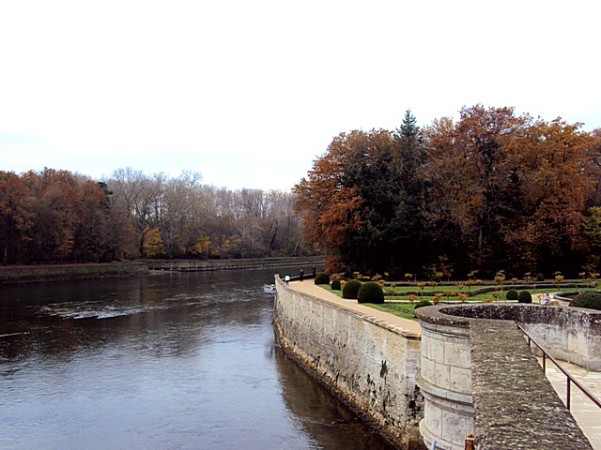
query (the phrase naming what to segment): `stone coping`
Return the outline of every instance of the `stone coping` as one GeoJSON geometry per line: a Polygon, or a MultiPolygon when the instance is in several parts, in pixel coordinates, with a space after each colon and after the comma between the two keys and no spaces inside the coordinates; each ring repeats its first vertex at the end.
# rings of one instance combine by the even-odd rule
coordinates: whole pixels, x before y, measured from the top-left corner
{"type": "Polygon", "coordinates": [[[469,327],[469,319],[485,319],[510,320],[525,323],[549,322],[551,318],[563,320],[568,316],[578,317],[582,321],[601,328],[601,311],[582,308],[555,306],[543,306],[536,304],[528,304],[481,303],[477,304],[458,304],[452,305],[440,304],[436,306],[420,308],[416,310],[416,316],[422,321],[435,324],[469,327]]]}
{"type": "Polygon", "coordinates": [[[476,414],[475,421],[475,444],[478,449],[593,449],[570,413],[560,400],[525,341],[523,334],[509,320],[473,320],[470,326],[470,333],[474,406],[476,414]]]}
{"type": "Polygon", "coordinates": [[[317,285],[311,280],[303,282],[298,281],[290,282],[287,286],[277,274],[275,280],[285,288],[310,297],[315,300],[321,302],[325,302],[337,308],[342,309],[364,320],[394,332],[406,338],[417,339],[421,339],[421,327],[418,322],[400,317],[393,314],[360,304],[355,300],[343,299],[317,285]]]}

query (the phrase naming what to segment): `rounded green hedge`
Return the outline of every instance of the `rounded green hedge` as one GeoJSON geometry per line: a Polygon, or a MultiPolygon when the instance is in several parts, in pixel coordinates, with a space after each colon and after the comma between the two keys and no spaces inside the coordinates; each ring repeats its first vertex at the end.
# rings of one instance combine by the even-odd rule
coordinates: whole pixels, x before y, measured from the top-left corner
{"type": "Polygon", "coordinates": [[[341,290],[341,283],[339,279],[337,278],[336,278],[332,280],[331,285],[331,289],[334,290],[341,290]]]}
{"type": "Polygon", "coordinates": [[[358,293],[361,286],[361,282],[357,280],[353,279],[346,282],[342,289],[342,297],[345,299],[357,299],[358,293]]]}
{"type": "Polygon", "coordinates": [[[512,290],[507,291],[506,298],[508,300],[518,300],[518,293],[517,291],[512,289],[512,290]]]}
{"type": "Polygon", "coordinates": [[[420,308],[423,307],[429,306],[433,306],[433,304],[431,301],[427,300],[421,300],[415,304],[413,311],[415,317],[415,310],[420,308]]]}
{"type": "Polygon", "coordinates": [[[357,299],[359,303],[374,303],[379,304],[384,303],[384,293],[382,287],[376,282],[365,282],[360,288],[357,295],[357,299]]]}
{"type": "Polygon", "coordinates": [[[414,309],[414,310],[419,308],[429,306],[433,306],[433,304],[431,301],[427,300],[421,300],[415,304],[414,309]]]}
{"type": "Polygon", "coordinates": [[[532,303],[532,295],[527,291],[521,291],[520,293],[519,291],[518,297],[517,299],[519,303],[532,303]]]}
{"type": "Polygon", "coordinates": [[[316,285],[322,285],[326,284],[326,285],[330,283],[330,278],[328,274],[324,272],[320,272],[315,276],[315,280],[314,281],[316,285]]]}
{"type": "Polygon", "coordinates": [[[587,308],[591,309],[601,310],[601,292],[590,291],[584,292],[575,296],[569,306],[587,308]]]}

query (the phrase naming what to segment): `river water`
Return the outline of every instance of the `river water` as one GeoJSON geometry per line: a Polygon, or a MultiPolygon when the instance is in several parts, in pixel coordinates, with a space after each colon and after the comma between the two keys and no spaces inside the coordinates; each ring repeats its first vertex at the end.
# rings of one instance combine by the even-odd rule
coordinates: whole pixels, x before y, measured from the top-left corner
{"type": "Polygon", "coordinates": [[[390,449],[384,440],[371,432],[347,409],[327,393],[282,353],[274,342],[272,322],[273,296],[263,293],[262,284],[274,280],[272,271],[169,273],[132,278],[28,284],[0,287],[0,449],[390,449]]]}

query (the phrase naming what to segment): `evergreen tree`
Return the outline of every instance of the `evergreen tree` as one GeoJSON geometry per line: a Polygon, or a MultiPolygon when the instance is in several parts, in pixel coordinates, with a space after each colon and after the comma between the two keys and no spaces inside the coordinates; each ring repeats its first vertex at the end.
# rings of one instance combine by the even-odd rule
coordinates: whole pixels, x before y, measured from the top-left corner
{"type": "Polygon", "coordinates": [[[394,229],[389,244],[392,253],[391,258],[391,271],[400,272],[415,272],[420,268],[427,256],[427,244],[429,240],[426,236],[421,215],[423,209],[424,189],[424,181],[421,173],[421,169],[425,162],[425,154],[422,142],[421,130],[417,124],[417,120],[408,108],[399,129],[398,127],[393,134],[396,143],[397,159],[397,164],[400,176],[400,183],[399,202],[396,206],[395,211],[394,229]]]}

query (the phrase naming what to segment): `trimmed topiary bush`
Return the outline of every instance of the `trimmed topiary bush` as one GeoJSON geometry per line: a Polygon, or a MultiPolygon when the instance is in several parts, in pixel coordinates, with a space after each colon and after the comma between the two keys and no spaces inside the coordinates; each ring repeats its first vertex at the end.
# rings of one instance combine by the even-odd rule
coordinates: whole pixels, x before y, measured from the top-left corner
{"type": "Polygon", "coordinates": [[[519,303],[532,303],[532,295],[527,291],[521,291],[520,293],[519,291],[518,297],[517,299],[519,303]]]}
{"type": "Polygon", "coordinates": [[[324,272],[320,272],[315,276],[315,280],[314,280],[316,285],[326,285],[330,283],[330,278],[328,274],[324,272]]]}
{"type": "Polygon", "coordinates": [[[334,290],[341,290],[341,283],[339,279],[337,278],[335,278],[331,283],[331,289],[334,290]]]}
{"type": "Polygon", "coordinates": [[[357,299],[358,293],[361,286],[361,282],[357,280],[353,279],[346,282],[342,289],[342,297],[345,299],[357,299]]]}
{"type": "Polygon", "coordinates": [[[601,310],[601,292],[589,291],[576,295],[570,304],[570,306],[577,307],[588,308],[590,309],[601,310]]]}
{"type": "Polygon", "coordinates": [[[384,295],[382,287],[376,282],[365,282],[360,288],[357,295],[357,299],[359,303],[384,303],[384,295]]]}
{"type": "Polygon", "coordinates": [[[507,292],[506,297],[507,300],[518,300],[518,293],[517,291],[512,289],[507,292]]]}
{"type": "Polygon", "coordinates": [[[415,315],[415,310],[419,308],[429,306],[433,306],[433,304],[431,301],[427,300],[420,300],[420,301],[416,303],[413,310],[414,312],[414,317],[415,315]]]}

